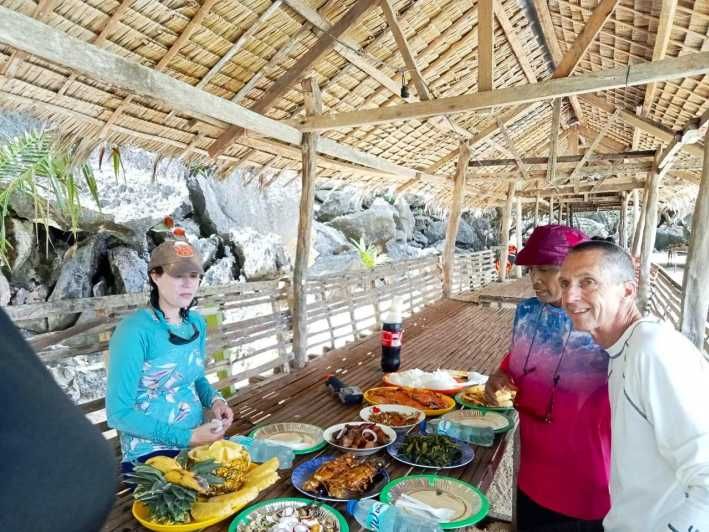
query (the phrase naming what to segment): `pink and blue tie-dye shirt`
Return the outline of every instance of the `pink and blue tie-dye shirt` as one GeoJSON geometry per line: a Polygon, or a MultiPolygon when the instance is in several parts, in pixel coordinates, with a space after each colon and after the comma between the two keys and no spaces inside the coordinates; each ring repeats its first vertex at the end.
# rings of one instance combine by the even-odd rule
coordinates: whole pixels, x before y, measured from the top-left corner
{"type": "Polygon", "coordinates": [[[602,519],[609,510],[610,412],[607,388],[608,356],[587,333],[573,331],[571,321],[562,309],[532,298],[519,303],[515,316],[511,351],[504,367],[519,389],[516,402],[520,418],[521,447],[518,487],[537,504],[556,512],[579,519],[602,519]]]}
{"type": "Polygon", "coordinates": [[[124,461],[132,461],[155,451],[188,447],[192,430],[203,423],[203,409],[210,406],[216,397],[220,397],[205,377],[206,323],[197,312],[191,311],[187,320],[179,325],[169,325],[160,314],[148,308],[139,310],[127,317],[118,325],[110,341],[106,407],[108,425],[119,431],[120,442],[124,461]],[[170,343],[168,329],[181,338],[189,338],[195,333],[192,324],[198,329],[199,337],[183,346],[170,343]]]}

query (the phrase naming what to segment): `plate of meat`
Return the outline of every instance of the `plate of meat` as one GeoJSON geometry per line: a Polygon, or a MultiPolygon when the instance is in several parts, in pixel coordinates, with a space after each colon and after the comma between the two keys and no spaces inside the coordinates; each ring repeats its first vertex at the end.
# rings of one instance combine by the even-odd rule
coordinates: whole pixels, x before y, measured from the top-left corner
{"type": "Polygon", "coordinates": [[[429,390],[398,387],[378,387],[367,390],[364,394],[364,399],[371,404],[394,404],[408,406],[421,410],[428,416],[434,416],[446,413],[454,409],[456,405],[455,399],[441,393],[429,390]]]}
{"type": "Polygon", "coordinates": [[[326,429],[323,434],[324,439],[331,445],[341,450],[360,456],[364,456],[374,454],[391,444],[396,440],[397,434],[393,429],[385,425],[363,421],[359,422],[351,422],[334,425],[326,429]]]}
{"type": "Polygon", "coordinates": [[[341,502],[353,499],[371,498],[377,496],[390,479],[389,475],[384,468],[385,464],[383,460],[370,457],[355,456],[352,452],[338,456],[330,455],[319,456],[298,465],[292,472],[291,481],[294,487],[303,494],[316,499],[334,502],[341,502]]]}

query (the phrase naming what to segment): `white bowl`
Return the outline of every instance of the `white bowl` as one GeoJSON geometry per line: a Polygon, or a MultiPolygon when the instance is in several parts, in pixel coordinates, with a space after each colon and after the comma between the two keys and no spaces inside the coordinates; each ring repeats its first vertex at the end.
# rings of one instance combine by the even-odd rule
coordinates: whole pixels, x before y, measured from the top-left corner
{"type": "Polygon", "coordinates": [[[411,415],[418,415],[417,421],[411,424],[398,426],[388,425],[398,433],[407,433],[418,424],[425,419],[426,415],[423,411],[410,406],[391,404],[383,404],[379,405],[375,405],[363,408],[358,415],[365,421],[371,422],[370,417],[377,409],[382,412],[393,412],[408,416],[411,415]]]}
{"type": "Polygon", "coordinates": [[[397,433],[391,428],[385,425],[375,424],[389,437],[390,441],[386,444],[371,448],[360,449],[345,447],[337,444],[333,442],[335,435],[346,425],[358,425],[369,424],[369,422],[363,421],[353,421],[355,422],[340,423],[332,426],[324,430],[323,437],[330,445],[345,452],[351,453],[358,456],[365,456],[374,454],[384,449],[395,441],[397,437],[397,433]]]}

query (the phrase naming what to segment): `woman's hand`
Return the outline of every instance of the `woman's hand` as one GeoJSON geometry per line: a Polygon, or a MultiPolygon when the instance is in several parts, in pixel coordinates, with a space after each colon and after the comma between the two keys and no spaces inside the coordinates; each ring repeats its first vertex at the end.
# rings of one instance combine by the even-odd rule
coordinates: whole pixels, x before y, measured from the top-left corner
{"type": "Polygon", "coordinates": [[[498,405],[496,395],[497,392],[504,389],[513,390],[518,390],[508,375],[499,369],[498,368],[489,378],[485,387],[485,399],[487,404],[492,405],[498,405]]]}
{"type": "Polygon", "coordinates": [[[199,426],[192,430],[190,442],[190,447],[194,447],[207,444],[223,439],[226,428],[222,424],[213,422],[206,423],[199,426]]]}
{"type": "Polygon", "coordinates": [[[234,416],[232,409],[228,405],[225,400],[221,398],[217,398],[212,405],[212,410],[214,417],[222,422],[223,427],[225,431],[230,427],[233,422],[234,416]]]}

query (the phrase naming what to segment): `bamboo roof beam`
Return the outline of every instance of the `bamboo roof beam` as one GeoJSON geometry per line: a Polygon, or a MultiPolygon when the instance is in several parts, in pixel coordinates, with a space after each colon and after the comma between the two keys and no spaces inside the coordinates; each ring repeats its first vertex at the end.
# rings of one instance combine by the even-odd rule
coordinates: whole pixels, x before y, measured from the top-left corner
{"type": "Polygon", "coordinates": [[[478,92],[493,91],[494,63],[494,17],[493,4],[496,0],[478,0],[478,64],[477,68],[478,82],[478,92]]]}
{"type": "MultiPolygon", "coordinates": [[[[23,60],[27,58],[27,54],[21,50],[14,50],[11,54],[8,60],[4,65],[0,67],[0,75],[6,76],[8,78],[13,78],[15,75],[19,66],[23,60]]],[[[32,15],[37,21],[45,21],[52,13],[57,3],[57,0],[40,0],[33,12],[32,15]]]]}
{"type": "MultiPolygon", "coordinates": [[[[547,172],[547,182],[554,182],[556,177],[556,172],[558,149],[558,136],[560,123],[561,103],[561,98],[557,98],[553,102],[552,121],[550,130],[549,151],[549,160],[547,172]]],[[[578,143],[578,135],[576,134],[575,138],[578,143]]],[[[577,134],[577,129],[574,130],[577,134]]]]}
{"type": "MultiPolygon", "coordinates": [[[[371,0],[358,0],[342,18],[326,32],[322,34],[316,44],[302,56],[296,62],[291,68],[276,80],[251,108],[255,113],[264,113],[301,78],[316,61],[333,48],[337,40],[359,20],[372,5],[371,0]]],[[[239,140],[244,134],[244,129],[233,125],[225,131],[210,147],[208,151],[211,157],[215,157],[223,153],[233,143],[239,140]]]]}
{"type": "MultiPolygon", "coordinates": [[[[192,115],[203,115],[218,121],[243,127],[263,136],[293,145],[299,145],[303,136],[299,131],[282,123],[251,111],[217,96],[191,86],[156,70],[140,65],[90,44],[71,37],[65,33],[12,10],[0,6],[0,42],[45,60],[79,72],[91,78],[157,101],[168,107],[180,110],[192,115]]],[[[328,139],[319,139],[318,148],[320,153],[374,169],[382,173],[399,175],[402,179],[415,177],[430,178],[439,181],[444,178],[408,168],[328,139]]],[[[182,148],[187,147],[186,143],[179,143],[182,148]]]]}
{"type": "MultiPolygon", "coordinates": [[[[117,7],[101,31],[91,42],[97,46],[103,46],[108,39],[112,31],[115,30],[121,19],[127,12],[135,0],[123,0],[117,7]]],[[[57,93],[59,95],[63,95],[71,85],[77,78],[77,73],[71,73],[57,93]]]]}
{"type": "Polygon", "coordinates": [[[596,136],[586,151],[583,157],[574,169],[568,180],[572,182],[575,189],[579,187],[579,180],[578,175],[581,169],[591,157],[593,153],[597,148],[603,138],[607,133],[610,127],[617,118],[619,113],[615,112],[606,122],[603,128],[596,136]]]}
{"type": "Polygon", "coordinates": [[[503,5],[500,0],[493,1],[493,8],[495,16],[503,31],[508,42],[513,52],[529,83],[536,83],[537,79],[535,72],[529,61],[528,56],[521,43],[517,33],[506,13],[503,5]]]}
{"type": "MultiPolygon", "coordinates": [[[[155,67],[156,71],[161,72],[179,52],[182,48],[190,39],[194,31],[199,28],[203,21],[214,6],[218,0],[205,0],[198,10],[166,53],[160,60],[155,67]]],[[[126,97],[115,109],[97,135],[98,139],[103,139],[110,128],[133,101],[135,95],[131,94],[126,97]]]]}
{"type": "Polygon", "coordinates": [[[696,76],[709,73],[709,52],[700,52],[675,58],[670,58],[655,62],[633,65],[623,68],[590,73],[569,78],[553,79],[530,85],[501,88],[497,90],[437,99],[427,102],[419,102],[377,109],[339,113],[316,117],[307,118],[295,121],[301,131],[321,131],[366,125],[396,122],[414,118],[423,118],[451,113],[457,113],[552,99],[558,97],[596,92],[629,86],[643,85],[655,81],[677,78],[696,76]]]}
{"type": "Polygon", "coordinates": [[[504,124],[500,121],[498,121],[498,126],[504,138],[506,143],[509,150],[513,156],[518,169],[521,174],[523,179],[527,180],[529,177],[527,171],[526,165],[524,164],[512,138],[504,124]]]}
{"type": "MultiPolygon", "coordinates": [[[[586,161],[611,161],[624,160],[651,159],[655,157],[655,150],[644,150],[643,151],[616,153],[598,153],[589,155],[586,161]]],[[[516,165],[515,159],[487,159],[485,160],[471,160],[469,164],[472,167],[484,167],[505,166],[516,165]]],[[[557,157],[557,165],[562,165],[572,163],[574,165],[584,159],[585,155],[561,155],[557,157]]],[[[548,165],[550,157],[523,157],[522,162],[526,165],[548,165]]]]}
{"type": "Polygon", "coordinates": [[[396,14],[389,0],[381,0],[380,5],[396,44],[405,64],[411,75],[418,94],[419,100],[430,100],[431,96],[430,92],[424,80],[415,58],[411,50],[397,18],[396,14]]]}
{"type": "MultiPolygon", "coordinates": [[[[662,5],[657,30],[655,43],[652,55],[652,60],[656,61],[664,58],[669,42],[672,30],[673,21],[677,6],[677,0],[662,0],[662,5]]],[[[655,83],[651,83],[646,86],[644,100],[642,106],[642,114],[646,116],[649,115],[650,108],[654,100],[657,87],[655,83]]]]}
{"type": "MultiPolygon", "coordinates": [[[[674,138],[674,132],[655,122],[646,118],[638,116],[632,112],[620,107],[620,116],[625,123],[631,126],[636,127],[655,137],[664,143],[672,142],[674,138]]],[[[616,106],[602,99],[590,94],[580,95],[580,100],[585,102],[592,106],[602,110],[610,114],[616,113],[616,106]]],[[[702,158],[704,153],[703,148],[697,144],[691,144],[683,147],[685,151],[695,157],[702,158]]]]}

